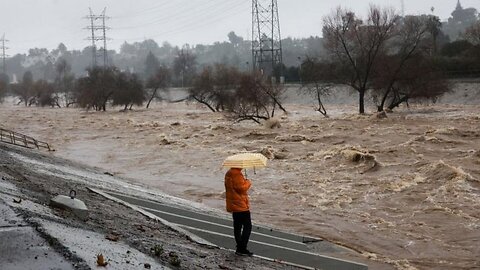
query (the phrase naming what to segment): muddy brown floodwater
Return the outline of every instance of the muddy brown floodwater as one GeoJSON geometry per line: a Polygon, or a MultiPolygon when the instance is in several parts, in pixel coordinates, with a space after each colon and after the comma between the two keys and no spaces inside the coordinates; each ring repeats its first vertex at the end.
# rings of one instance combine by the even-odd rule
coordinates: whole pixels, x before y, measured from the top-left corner
{"type": "Polygon", "coordinates": [[[106,112],[87,112],[74,108],[28,108],[13,105],[11,100],[0,106],[0,122],[3,127],[31,135],[54,145],[56,151],[54,155],[95,166],[135,183],[207,205],[220,211],[224,210],[223,177],[225,170],[219,167],[226,156],[242,151],[262,152],[270,158],[268,168],[248,173],[253,182],[251,201],[253,216],[255,221],[290,231],[328,239],[356,250],[372,260],[390,263],[400,269],[465,269],[480,268],[480,181],[480,85],[476,83],[456,84],[456,92],[443,102],[435,105],[411,104],[410,108],[399,108],[382,120],[370,114],[358,116],[354,105],[342,105],[326,104],[332,116],[326,119],[313,111],[313,106],[305,102],[286,103],[289,114],[279,116],[281,128],[271,129],[252,123],[232,123],[218,113],[212,113],[199,105],[182,103],[171,104],[157,103],[150,109],[137,109],[126,113],[113,109],[106,112]]]}

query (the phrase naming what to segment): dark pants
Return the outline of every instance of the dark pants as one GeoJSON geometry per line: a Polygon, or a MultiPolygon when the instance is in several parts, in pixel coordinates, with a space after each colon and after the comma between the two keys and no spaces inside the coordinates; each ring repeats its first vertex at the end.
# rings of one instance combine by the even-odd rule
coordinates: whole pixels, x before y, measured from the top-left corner
{"type": "Polygon", "coordinates": [[[247,248],[247,246],[251,232],[252,228],[251,218],[250,211],[247,211],[243,212],[235,212],[232,214],[233,218],[234,233],[236,244],[237,251],[245,251],[247,248]]]}

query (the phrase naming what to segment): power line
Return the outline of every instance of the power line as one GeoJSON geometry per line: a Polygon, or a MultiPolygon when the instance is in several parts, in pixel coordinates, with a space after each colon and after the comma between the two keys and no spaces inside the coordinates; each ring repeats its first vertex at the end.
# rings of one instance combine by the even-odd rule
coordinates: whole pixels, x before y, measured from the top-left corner
{"type": "Polygon", "coordinates": [[[84,18],[91,20],[90,21],[90,25],[84,28],[91,31],[91,37],[86,38],[92,42],[92,66],[97,66],[97,42],[103,41],[103,48],[99,49],[103,52],[103,65],[105,68],[108,64],[108,58],[107,43],[106,30],[111,28],[106,26],[106,20],[110,18],[105,15],[106,11],[106,6],[100,15],[95,15],[89,7],[90,14],[84,18]],[[100,34],[97,33],[100,32],[100,34]]]}
{"type": "Polygon", "coordinates": [[[231,16],[238,14],[248,9],[246,8],[243,10],[235,10],[228,12],[223,12],[222,11],[221,16],[216,16],[218,17],[212,16],[208,17],[208,19],[202,21],[202,23],[194,22],[192,24],[184,25],[183,27],[176,29],[172,29],[168,31],[161,33],[160,34],[160,35],[173,33],[178,34],[184,33],[187,32],[203,27],[215,24],[220,22],[224,20],[225,19],[231,19],[231,16]]]}
{"type": "MultiPolygon", "coordinates": [[[[218,8],[211,9],[207,12],[202,15],[206,18],[199,21],[198,18],[185,17],[183,20],[176,21],[176,27],[170,28],[166,31],[161,32],[149,37],[151,38],[158,37],[174,33],[175,34],[185,33],[186,32],[217,23],[227,18],[231,18],[232,16],[240,13],[250,7],[246,7],[242,9],[236,9],[245,3],[238,2],[231,6],[222,8],[218,8]]],[[[143,37],[138,37],[134,38],[122,38],[125,40],[140,40],[145,38],[143,37]]]]}
{"type": "MultiPolygon", "coordinates": [[[[201,7],[190,8],[182,13],[178,13],[169,14],[169,16],[156,19],[160,22],[162,21],[176,23],[173,27],[164,23],[164,30],[153,35],[149,35],[148,38],[154,38],[167,35],[172,36],[195,30],[216,24],[227,19],[231,19],[231,17],[244,12],[250,8],[247,3],[238,1],[240,2],[223,2],[222,5],[204,5],[201,7]],[[201,15],[201,17],[188,15],[201,15]]],[[[91,16],[102,16],[100,15],[96,15],[90,10],[90,15],[83,18],[89,19],[90,26],[82,28],[89,30],[90,34],[87,40],[91,41],[92,51],[95,49],[94,53],[92,53],[92,66],[101,63],[97,60],[101,59],[101,48],[98,50],[98,43],[93,41],[99,41],[98,39],[103,37],[103,31],[102,24],[103,20],[98,19],[93,22],[93,27],[92,27],[91,16]],[[91,32],[92,28],[99,28],[92,34],[91,32]]],[[[116,38],[116,40],[134,41],[145,39],[145,36],[130,37],[116,38]]],[[[114,27],[116,28],[104,27],[108,30],[117,30],[120,28],[114,27]]],[[[46,47],[52,47],[65,40],[54,43],[46,47]]],[[[106,19],[113,19],[113,18],[105,16],[106,19]]],[[[78,35],[78,33],[72,33],[72,35],[78,35]]],[[[106,38],[107,41],[112,39],[110,38],[106,38]]],[[[28,42],[34,41],[36,40],[28,40],[28,42]]],[[[214,0],[210,0],[213,4],[214,0]]],[[[26,39],[23,43],[27,43],[26,39]]]]}
{"type": "Polygon", "coordinates": [[[216,3],[215,4],[215,0],[209,0],[210,4],[203,4],[196,6],[192,8],[184,9],[178,8],[176,12],[168,12],[167,16],[163,16],[147,22],[138,25],[122,27],[117,27],[114,29],[121,29],[119,30],[126,29],[139,28],[147,26],[150,26],[167,22],[171,22],[174,18],[177,23],[179,18],[182,19],[192,19],[193,15],[195,15],[194,21],[198,21],[198,15],[204,15],[207,13],[212,11],[212,9],[217,9],[222,6],[216,3]]]}
{"type": "Polygon", "coordinates": [[[8,49],[9,48],[5,46],[5,43],[9,41],[5,39],[5,32],[0,40],[1,42],[0,49],[2,50],[3,74],[6,74],[6,57],[8,57],[8,55],[6,55],[6,49],[8,49]]]}
{"type": "Polygon", "coordinates": [[[146,8],[136,11],[130,12],[132,11],[130,11],[126,13],[114,16],[113,20],[114,19],[122,19],[136,17],[143,16],[149,13],[151,13],[156,12],[160,10],[164,10],[167,7],[171,7],[176,5],[174,4],[179,4],[174,1],[167,0],[163,3],[161,3],[148,8],[146,8]]]}

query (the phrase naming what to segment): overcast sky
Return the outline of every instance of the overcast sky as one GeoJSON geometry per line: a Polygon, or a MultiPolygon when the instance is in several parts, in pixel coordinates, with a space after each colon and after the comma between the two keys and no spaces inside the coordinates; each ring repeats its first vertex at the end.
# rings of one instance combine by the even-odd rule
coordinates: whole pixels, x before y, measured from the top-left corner
{"type": "MultiPolygon", "coordinates": [[[[25,53],[31,48],[36,47],[52,49],[62,42],[70,49],[82,49],[90,44],[86,38],[90,35],[85,28],[90,22],[85,18],[89,13],[89,6],[97,15],[106,7],[106,15],[110,17],[106,25],[112,28],[106,33],[109,38],[108,48],[117,50],[124,41],[131,43],[149,38],[156,40],[160,44],[167,41],[174,45],[208,43],[227,40],[227,33],[232,30],[241,36],[250,38],[251,26],[251,0],[107,0],[0,0],[1,5],[0,18],[0,34],[5,33],[8,44],[8,54],[25,53]]],[[[400,13],[402,1],[379,0],[278,0],[282,37],[307,37],[313,35],[321,35],[321,25],[322,17],[328,14],[337,6],[349,7],[358,14],[364,15],[370,3],[396,8],[400,13]]],[[[431,13],[431,7],[435,7],[434,14],[443,19],[448,19],[458,0],[405,0],[405,14],[414,14],[431,13]]],[[[463,7],[473,7],[480,11],[480,0],[461,0],[463,7]]]]}

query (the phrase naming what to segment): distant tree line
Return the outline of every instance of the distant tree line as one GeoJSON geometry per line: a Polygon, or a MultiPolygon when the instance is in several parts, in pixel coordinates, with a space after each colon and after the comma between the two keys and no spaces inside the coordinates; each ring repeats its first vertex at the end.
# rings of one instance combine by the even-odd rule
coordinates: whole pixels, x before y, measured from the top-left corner
{"type": "MultiPolygon", "coordinates": [[[[25,72],[20,82],[10,85],[4,80],[0,80],[0,91],[2,98],[9,85],[11,93],[19,99],[17,105],[49,107],[69,107],[73,105],[87,110],[106,111],[108,107],[120,106],[122,111],[130,110],[134,106],[142,106],[146,102],[146,109],[154,99],[161,99],[160,93],[167,91],[171,85],[171,74],[175,72],[175,67],[169,68],[161,65],[156,56],[148,55],[145,61],[145,67],[148,71],[149,76],[144,80],[137,74],[120,70],[115,67],[104,67],[100,66],[87,68],[85,76],[75,78],[68,63],[62,60],[58,61],[55,67],[55,80],[51,82],[42,79],[34,80],[31,71],[25,72]]],[[[274,116],[277,109],[286,112],[282,104],[283,85],[273,83],[262,75],[240,70],[235,67],[219,64],[212,66],[205,66],[199,73],[195,73],[191,79],[193,84],[188,88],[188,100],[197,102],[204,105],[213,112],[221,112],[233,120],[238,121],[250,120],[259,123],[274,116]]],[[[189,65],[190,57],[186,57],[178,66],[182,68],[189,65]]]]}
{"type": "Polygon", "coordinates": [[[12,94],[18,98],[18,105],[33,106],[68,107],[74,104],[79,107],[89,110],[106,111],[108,103],[114,106],[123,106],[123,110],[131,109],[133,105],[141,106],[146,99],[146,94],[143,82],[135,73],[123,72],[114,67],[95,67],[87,69],[87,76],[81,77],[77,79],[70,73],[66,72],[57,64],[57,79],[53,82],[49,82],[41,79],[34,82],[31,72],[26,71],[20,83],[10,85],[12,94]]]}
{"type": "MultiPolygon", "coordinates": [[[[128,110],[135,106],[150,106],[151,102],[162,98],[161,93],[175,86],[188,89],[188,100],[200,103],[213,112],[220,112],[238,121],[247,120],[258,122],[274,117],[278,110],[287,112],[282,104],[285,88],[267,77],[253,72],[250,68],[250,42],[232,32],[228,34],[229,41],[206,46],[202,45],[174,47],[167,43],[160,46],[152,40],[131,44],[125,43],[118,54],[112,51],[109,55],[116,65],[88,67],[91,57],[89,48],[80,51],[68,51],[63,44],[51,52],[44,49],[31,49],[28,56],[17,55],[9,59],[10,62],[29,67],[20,78],[12,78],[6,74],[0,74],[0,102],[8,92],[17,97],[19,105],[30,106],[68,107],[75,106],[90,110],[105,111],[110,106],[121,106],[122,110],[128,110]],[[87,66],[79,71],[81,65],[87,66]]],[[[318,104],[317,110],[327,117],[327,111],[322,101],[323,97],[331,93],[336,85],[347,85],[358,93],[359,113],[365,113],[365,98],[372,98],[379,111],[392,110],[402,104],[414,100],[435,100],[451,89],[447,79],[455,77],[475,76],[480,77],[480,20],[469,26],[457,41],[449,42],[438,17],[427,15],[401,17],[392,10],[372,6],[366,18],[361,18],[348,9],[339,8],[324,18],[323,38],[283,39],[285,64],[274,68],[274,77],[285,76],[287,82],[301,82],[302,91],[308,93],[318,104]]]]}
{"type": "MultiPolygon", "coordinates": [[[[108,62],[120,70],[138,74],[139,77],[145,80],[151,75],[152,70],[145,67],[145,58],[154,56],[159,63],[150,62],[150,67],[158,64],[171,68],[171,83],[175,86],[187,86],[191,84],[193,75],[204,67],[217,63],[231,66],[243,71],[250,70],[252,65],[251,57],[251,41],[247,40],[231,31],[227,36],[229,40],[208,45],[199,44],[194,46],[187,44],[180,46],[174,46],[166,42],[159,45],[156,41],[150,39],[140,42],[129,43],[125,42],[118,51],[108,50],[108,62]]],[[[56,49],[50,50],[43,48],[33,48],[24,54],[18,54],[6,59],[7,73],[11,81],[20,81],[23,74],[27,71],[31,72],[35,81],[40,79],[51,82],[55,80],[57,62],[61,60],[69,63],[71,71],[76,77],[85,76],[87,68],[92,66],[92,47],[86,47],[82,50],[69,50],[62,42],[56,49]]],[[[300,65],[299,57],[306,55],[320,55],[322,51],[322,40],[319,36],[299,39],[286,38],[282,40],[284,58],[284,63],[288,67],[300,65]]]]}

